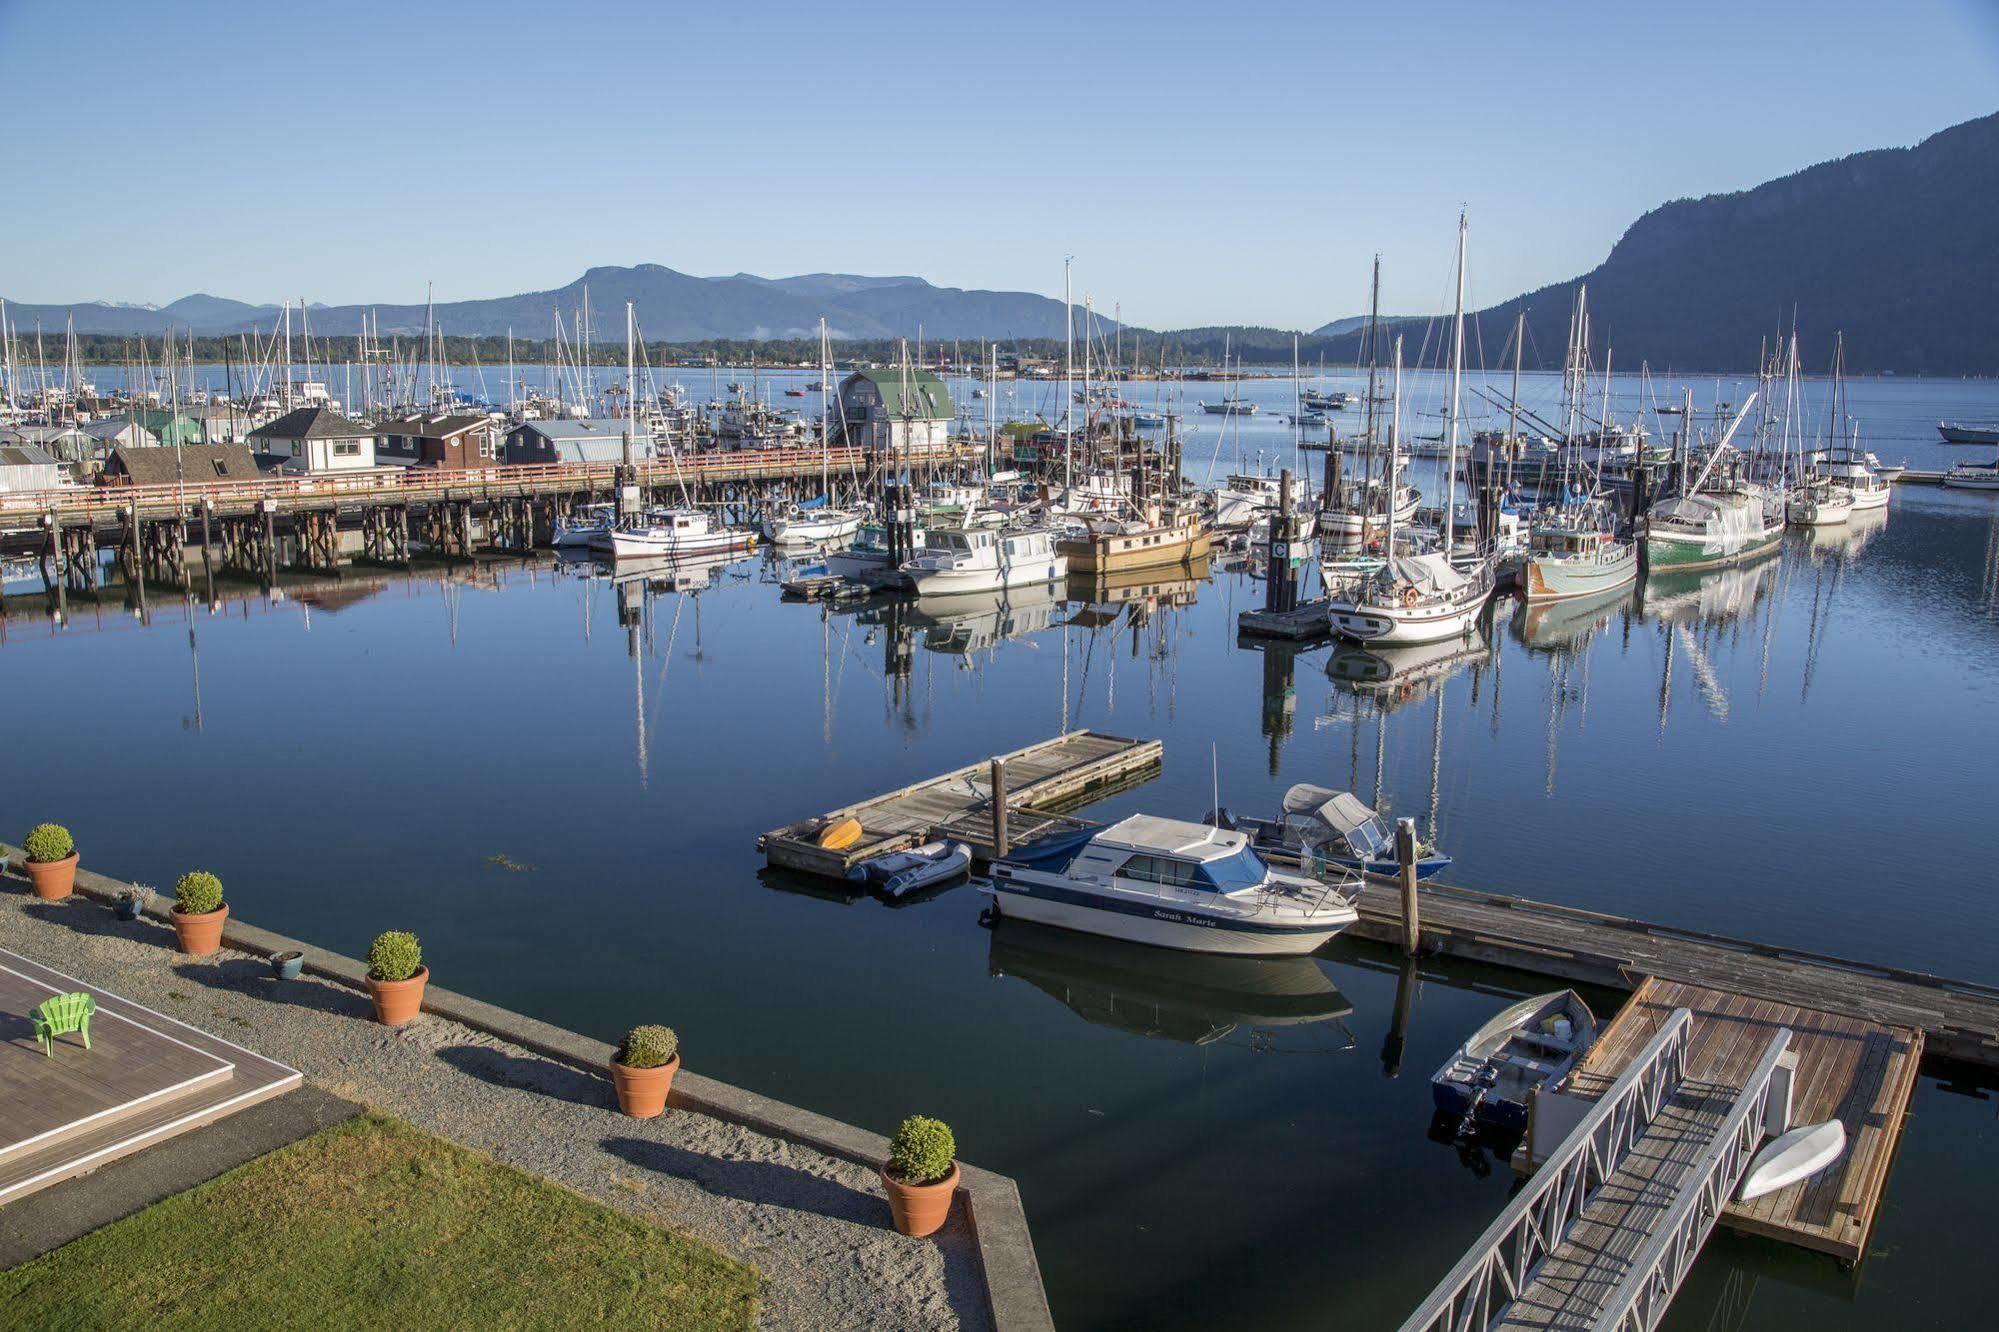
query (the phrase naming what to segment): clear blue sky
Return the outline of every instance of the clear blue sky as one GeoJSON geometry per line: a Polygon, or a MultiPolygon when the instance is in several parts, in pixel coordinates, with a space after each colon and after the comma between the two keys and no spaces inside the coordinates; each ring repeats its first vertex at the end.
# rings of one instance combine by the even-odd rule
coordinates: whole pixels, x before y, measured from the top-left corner
{"type": "Polygon", "coordinates": [[[911,272],[944,285],[1060,292],[1062,256],[1076,255],[1077,291],[1152,328],[1235,321],[1306,327],[1364,308],[1369,254],[1382,252],[1389,309],[1420,314],[1445,305],[1455,211],[1471,208],[1473,300],[1492,301],[1590,268],[1637,215],[1667,198],[1735,189],[1858,149],[1904,144],[1999,107],[1999,0],[1784,3],[1317,3],[912,5],[676,4],[69,4],[0,0],[0,65],[8,91],[0,157],[0,295],[21,301],[169,300],[196,290],[248,300],[419,301],[432,280],[442,301],[561,286],[592,264],[661,263],[690,273],[911,272]]]}

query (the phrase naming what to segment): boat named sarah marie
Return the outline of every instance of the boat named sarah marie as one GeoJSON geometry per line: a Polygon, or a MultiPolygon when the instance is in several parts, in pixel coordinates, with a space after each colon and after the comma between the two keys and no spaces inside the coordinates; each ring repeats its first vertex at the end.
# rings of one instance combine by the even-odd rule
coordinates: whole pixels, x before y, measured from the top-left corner
{"type": "Polygon", "coordinates": [[[1256,854],[1246,833],[1147,815],[1134,815],[1108,827],[1063,835],[1030,844],[992,863],[990,889],[1000,915],[1156,946],[1211,953],[1285,955],[1310,953],[1356,921],[1360,878],[1350,874],[1323,880],[1273,870],[1256,854]]]}

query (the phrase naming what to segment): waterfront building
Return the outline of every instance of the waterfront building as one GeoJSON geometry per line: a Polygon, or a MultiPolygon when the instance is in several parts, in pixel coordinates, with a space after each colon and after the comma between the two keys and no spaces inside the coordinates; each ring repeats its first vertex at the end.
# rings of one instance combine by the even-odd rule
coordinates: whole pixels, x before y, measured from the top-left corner
{"type": "Polygon", "coordinates": [[[500,426],[485,414],[422,414],[381,423],[376,455],[380,464],[455,469],[473,468],[494,465],[501,457],[500,426]]]}
{"type": "Polygon", "coordinates": [[[273,459],[277,470],[314,473],[367,469],[376,466],[377,433],[371,428],[354,422],[329,407],[314,406],[295,409],[251,431],[247,437],[250,448],[273,459]]]}
{"type": "Polygon", "coordinates": [[[87,462],[102,455],[97,442],[80,427],[73,425],[21,425],[13,428],[16,443],[37,446],[45,450],[53,457],[64,462],[87,462]]]}
{"type": "Polygon", "coordinates": [[[123,414],[86,422],[80,429],[93,440],[92,457],[103,457],[115,449],[128,448],[157,447],[162,441],[152,431],[129,416],[123,414]]]}
{"type": "Polygon", "coordinates": [[[171,485],[181,482],[241,481],[256,480],[263,474],[248,444],[231,444],[187,444],[178,449],[159,447],[116,448],[106,459],[99,478],[104,484],[171,485]]]}
{"type": "Polygon", "coordinates": [[[876,449],[928,448],[946,445],[955,409],[944,382],[931,372],[912,369],[890,368],[856,371],[843,379],[838,389],[838,414],[831,431],[832,442],[876,449]]]}
{"type": "Polygon", "coordinates": [[[17,443],[0,443],[0,493],[52,489],[67,483],[70,478],[69,469],[40,445],[17,443]]]}
{"type": "MultiPolygon", "coordinates": [[[[504,461],[509,464],[586,463],[619,463],[624,457],[624,437],[631,425],[624,417],[584,417],[525,421],[512,428],[505,437],[504,461]]],[[[643,460],[653,457],[652,437],[642,429],[633,439],[633,458],[643,460]]]]}

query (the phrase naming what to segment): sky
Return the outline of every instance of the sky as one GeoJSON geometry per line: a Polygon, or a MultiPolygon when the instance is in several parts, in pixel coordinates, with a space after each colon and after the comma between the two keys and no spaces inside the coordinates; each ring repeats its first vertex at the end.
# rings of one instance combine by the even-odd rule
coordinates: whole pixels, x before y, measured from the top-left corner
{"type": "Polygon", "coordinates": [[[1448,308],[1456,211],[1470,211],[1469,293],[1474,308],[1589,270],[1642,212],[1672,198],[1740,189],[1852,151],[1906,144],[1999,107],[1999,0],[1777,3],[1265,3],[763,4],[348,3],[337,6],[0,0],[0,64],[9,108],[0,129],[0,297],[26,302],[167,301],[197,291],[254,301],[411,302],[489,297],[564,285],[593,265],[655,262],[686,272],[917,274],[941,285],[1061,293],[1063,257],[1074,256],[1075,294],[1146,328],[1242,322],[1305,329],[1365,309],[1370,256],[1383,256],[1385,312],[1418,315],[1448,308]]]}

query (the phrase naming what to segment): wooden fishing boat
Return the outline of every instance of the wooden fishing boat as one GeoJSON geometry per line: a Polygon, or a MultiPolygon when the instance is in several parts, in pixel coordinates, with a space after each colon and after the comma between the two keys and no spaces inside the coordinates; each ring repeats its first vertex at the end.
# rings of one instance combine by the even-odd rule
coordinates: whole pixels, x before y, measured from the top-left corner
{"type": "Polygon", "coordinates": [[[1091,576],[1145,569],[1190,565],[1208,555],[1212,547],[1212,533],[1192,507],[1170,506],[1163,509],[1148,505],[1142,513],[1128,518],[1091,517],[1084,527],[1057,541],[1056,550],[1066,558],[1070,574],[1091,576]]]}

